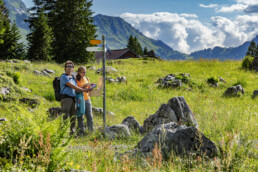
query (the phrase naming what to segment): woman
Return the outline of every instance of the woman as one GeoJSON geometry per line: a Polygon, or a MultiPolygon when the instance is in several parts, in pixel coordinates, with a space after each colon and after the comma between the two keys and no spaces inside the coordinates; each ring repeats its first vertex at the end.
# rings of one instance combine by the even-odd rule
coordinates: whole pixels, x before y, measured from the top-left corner
{"type": "MultiPolygon", "coordinates": [[[[93,128],[94,126],[93,122],[92,107],[91,101],[89,96],[88,92],[83,92],[84,99],[85,103],[85,113],[87,120],[87,124],[88,130],[89,132],[93,132],[93,128]]],[[[83,88],[90,89],[92,84],[90,84],[89,78],[86,78],[85,76],[86,72],[86,68],[82,66],[78,68],[78,72],[76,76],[77,86],[83,88]]],[[[84,131],[83,124],[83,115],[81,116],[77,116],[78,121],[78,125],[81,131],[84,131]]]]}
{"type": "Polygon", "coordinates": [[[75,116],[76,112],[75,103],[75,98],[76,96],[75,91],[80,92],[88,92],[92,90],[89,88],[81,88],[77,86],[76,85],[76,81],[72,73],[74,69],[74,63],[71,61],[66,61],[65,66],[65,74],[63,74],[60,78],[60,84],[61,104],[61,109],[62,113],[64,113],[63,119],[66,120],[69,116],[70,118],[70,124],[71,122],[70,131],[70,135],[73,135],[75,132],[75,116]]]}

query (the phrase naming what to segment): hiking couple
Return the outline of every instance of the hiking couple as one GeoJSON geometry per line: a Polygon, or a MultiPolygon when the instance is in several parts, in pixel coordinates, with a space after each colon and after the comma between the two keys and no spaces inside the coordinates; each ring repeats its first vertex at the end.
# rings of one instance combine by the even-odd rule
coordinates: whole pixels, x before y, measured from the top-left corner
{"type": "Polygon", "coordinates": [[[85,135],[85,130],[83,120],[84,113],[86,115],[87,121],[87,125],[89,132],[93,132],[93,122],[92,107],[90,98],[88,93],[92,90],[91,85],[89,79],[85,77],[86,72],[86,68],[82,66],[78,68],[78,72],[75,79],[75,77],[71,74],[74,70],[74,63],[71,61],[66,61],[65,66],[65,74],[63,74],[60,78],[60,85],[61,103],[61,107],[62,113],[64,113],[63,119],[66,120],[69,116],[70,118],[70,135],[76,134],[75,133],[76,118],[77,118],[79,130],[77,134],[80,136],[85,135]]]}

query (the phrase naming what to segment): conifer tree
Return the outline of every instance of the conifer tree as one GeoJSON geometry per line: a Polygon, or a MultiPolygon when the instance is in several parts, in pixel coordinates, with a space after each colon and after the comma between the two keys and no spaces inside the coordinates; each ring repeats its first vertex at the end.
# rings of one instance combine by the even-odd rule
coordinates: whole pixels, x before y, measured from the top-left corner
{"type": "Polygon", "coordinates": [[[141,45],[138,41],[137,37],[135,36],[134,38],[131,34],[128,40],[127,47],[128,48],[136,53],[140,55],[143,55],[143,53],[141,45]]]}
{"type": "Polygon", "coordinates": [[[252,40],[249,46],[247,51],[246,56],[250,56],[254,57],[258,55],[257,50],[258,52],[257,47],[257,46],[255,42],[253,41],[252,40]]]}
{"type": "Polygon", "coordinates": [[[5,6],[4,2],[1,0],[0,1],[0,43],[1,45],[4,41],[3,40],[3,36],[6,29],[6,25],[5,27],[7,21],[9,22],[8,16],[9,14],[7,8],[5,6]]]}
{"type": "Polygon", "coordinates": [[[51,45],[53,37],[52,31],[47,22],[48,22],[46,15],[43,13],[39,13],[39,16],[33,21],[33,25],[30,26],[31,33],[27,36],[28,42],[28,59],[33,60],[37,60],[50,61],[51,59],[52,50],[51,45]]]}
{"type": "Polygon", "coordinates": [[[86,51],[86,48],[90,46],[89,41],[95,38],[96,29],[93,23],[93,19],[92,15],[93,13],[90,8],[92,5],[92,0],[60,0],[55,3],[50,21],[54,36],[53,47],[54,58],[56,62],[64,62],[67,60],[71,60],[75,62],[82,62],[86,63],[93,58],[93,53],[86,51]]]}
{"type": "Polygon", "coordinates": [[[148,51],[147,47],[145,47],[143,53],[143,55],[148,55],[148,51]]]}

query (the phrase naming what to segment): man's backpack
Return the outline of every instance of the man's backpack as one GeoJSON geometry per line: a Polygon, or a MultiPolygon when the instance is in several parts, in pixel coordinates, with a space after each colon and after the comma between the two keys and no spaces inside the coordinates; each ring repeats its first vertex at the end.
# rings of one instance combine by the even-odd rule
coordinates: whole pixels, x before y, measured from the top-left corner
{"type": "MultiPolygon", "coordinates": [[[[55,93],[55,97],[56,101],[61,101],[62,95],[61,93],[60,95],[61,90],[60,83],[60,78],[63,74],[59,77],[55,77],[55,79],[53,81],[53,86],[55,93]]],[[[75,81],[75,78],[73,74],[72,76],[75,81]]]]}
{"type": "Polygon", "coordinates": [[[60,85],[60,77],[55,77],[55,79],[53,81],[53,86],[55,93],[55,97],[56,101],[61,101],[61,97],[60,90],[61,90],[60,85]]]}

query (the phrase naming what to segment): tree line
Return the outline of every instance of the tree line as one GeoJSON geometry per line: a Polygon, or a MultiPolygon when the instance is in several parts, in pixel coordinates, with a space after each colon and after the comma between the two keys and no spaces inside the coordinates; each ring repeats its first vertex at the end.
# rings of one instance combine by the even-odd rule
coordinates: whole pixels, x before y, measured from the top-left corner
{"type": "Polygon", "coordinates": [[[142,56],[155,57],[156,57],[154,50],[151,50],[149,51],[146,46],[144,49],[143,49],[136,36],[129,35],[131,36],[128,39],[127,44],[127,48],[128,48],[134,52],[142,56]]]}
{"type": "Polygon", "coordinates": [[[8,18],[8,12],[2,0],[0,0],[0,58],[5,59],[17,58],[20,59],[28,59],[33,61],[37,61],[41,60],[46,61],[54,61],[60,63],[67,61],[68,59],[78,63],[86,63],[92,59],[93,59],[93,53],[86,51],[86,47],[90,46],[89,40],[96,38],[96,28],[93,24],[93,19],[92,15],[93,13],[90,8],[92,5],[92,0],[33,0],[34,6],[29,9],[30,17],[25,21],[29,23],[30,32],[27,36],[28,45],[27,47],[27,52],[25,55],[25,48],[23,43],[18,43],[21,36],[15,22],[11,22],[8,18]]]}

